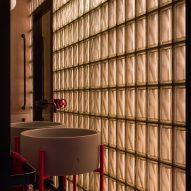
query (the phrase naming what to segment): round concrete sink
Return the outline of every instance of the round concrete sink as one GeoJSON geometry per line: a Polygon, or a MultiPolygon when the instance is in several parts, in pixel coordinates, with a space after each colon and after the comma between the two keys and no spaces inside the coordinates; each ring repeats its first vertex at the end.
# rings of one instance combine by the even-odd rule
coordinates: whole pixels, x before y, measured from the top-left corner
{"type": "Polygon", "coordinates": [[[45,153],[45,175],[59,176],[80,174],[93,171],[98,168],[99,164],[99,147],[101,143],[101,136],[99,132],[92,130],[86,129],[64,128],[47,128],[45,129],[38,129],[26,131],[21,133],[21,153],[38,171],[39,167],[39,151],[42,149],[45,153]]]}
{"type": "Polygon", "coordinates": [[[11,148],[14,148],[15,137],[19,137],[21,132],[28,130],[40,128],[45,128],[61,125],[61,123],[54,122],[50,121],[34,121],[32,122],[25,122],[11,123],[11,148]]]}

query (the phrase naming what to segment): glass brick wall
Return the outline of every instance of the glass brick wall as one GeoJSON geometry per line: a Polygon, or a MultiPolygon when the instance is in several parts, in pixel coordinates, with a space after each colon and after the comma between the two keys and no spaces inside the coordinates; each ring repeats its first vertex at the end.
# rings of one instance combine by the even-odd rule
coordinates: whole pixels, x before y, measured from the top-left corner
{"type": "MultiPolygon", "coordinates": [[[[182,191],[186,191],[185,180],[185,141],[185,74],[186,70],[185,57],[185,0],[53,0],[53,92],[55,98],[67,98],[68,106],[65,110],[61,110],[54,115],[54,120],[63,122],[66,127],[95,129],[101,131],[102,137],[102,142],[105,146],[105,191],[182,191]]],[[[95,173],[78,175],[78,191],[99,191],[99,175],[95,173]]],[[[68,190],[72,190],[71,176],[68,180],[68,190]]],[[[32,9],[37,6],[38,1],[31,1],[35,2],[32,9]]]]}

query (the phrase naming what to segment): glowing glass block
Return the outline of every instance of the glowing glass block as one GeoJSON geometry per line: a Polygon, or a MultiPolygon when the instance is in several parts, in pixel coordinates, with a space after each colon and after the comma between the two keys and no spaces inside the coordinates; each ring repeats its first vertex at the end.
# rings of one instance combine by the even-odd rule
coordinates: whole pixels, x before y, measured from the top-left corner
{"type": "Polygon", "coordinates": [[[133,152],[135,151],[135,125],[134,123],[126,122],[126,150],[133,152]]]}
{"type": "Polygon", "coordinates": [[[135,84],[135,58],[134,56],[130,56],[126,58],[126,70],[125,74],[126,78],[126,83],[127,85],[131,85],[135,84]]]}
{"type": "Polygon", "coordinates": [[[154,88],[149,88],[148,91],[148,118],[151,120],[158,120],[158,89],[154,88]]]}
{"type": "Polygon", "coordinates": [[[125,0],[119,0],[121,1],[117,1],[117,24],[123,23],[125,20],[125,0]]]}
{"type": "Polygon", "coordinates": [[[74,44],[73,49],[73,62],[74,64],[73,63],[74,66],[78,65],[78,44],[74,44]]]}
{"type": "Polygon", "coordinates": [[[126,0],[126,20],[129,20],[135,17],[135,0],[126,0]]]}
{"type": "Polygon", "coordinates": [[[109,116],[116,116],[116,89],[112,89],[110,90],[109,91],[109,116]]]}
{"type": "Polygon", "coordinates": [[[87,38],[89,35],[89,24],[90,26],[89,19],[89,14],[86,14],[84,17],[84,23],[83,21],[84,27],[83,25],[84,31],[84,38],[87,38]]]}
{"type": "Polygon", "coordinates": [[[84,113],[89,113],[89,91],[84,91],[84,113]]]}
{"type": "Polygon", "coordinates": [[[74,20],[73,27],[73,41],[75,44],[78,40],[78,20],[76,20],[75,22],[74,20]]]}
{"type": "Polygon", "coordinates": [[[109,175],[113,177],[116,177],[116,150],[112,149],[109,149],[109,175]]]}
{"type": "Polygon", "coordinates": [[[102,34],[101,37],[101,55],[102,59],[108,57],[108,32],[106,32],[102,34]]]}
{"type": "Polygon", "coordinates": [[[78,60],[79,64],[83,64],[83,42],[80,42],[78,45],[78,60]]]}
{"type": "Polygon", "coordinates": [[[146,117],[146,89],[142,88],[138,88],[136,92],[136,117],[140,119],[145,119],[146,117]]]}
{"type": "Polygon", "coordinates": [[[101,78],[102,83],[102,87],[107,87],[108,85],[108,62],[106,61],[104,62],[102,62],[101,65],[101,74],[102,80],[101,78]]]}
{"type": "Polygon", "coordinates": [[[126,102],[125,100],[126,108],[126,117],[129,118],[134,118],[135,116],[135,89],[126,89],[126,102]]]}
{"type": "Polygon", "coordinates": [[[148,191],[158,191],[158,163],[150,161],[148,163],[148,191]]]}
{"type": "Polygon", "coordinates": [[[83,28],[84,30],[83,23],[84,20],[82,16],[78,21],[78,36],[79,40],[82,40],[83,38],[83,28]]]}
{"type": "Polygon", "coordinates": [[[89,117],[88,116],[84,116],[83,124],[83,128],[88,129],[89,129],[89,117]]]}
{"type": "Polygon", "coordinates": [[[89,97],[90,101],[90,107],[89,105],[90,109],[90,113],[93,114],[94,114],[94,91],[90,91],[89,93],[90,93],[89,97]]]}
{"type": "Polygon", "coordinates": [[[73,124],[74,128],[78,128],[78,115],[74,115],[73,118],[73,124]]]}
{"type": "Polygon", "coordinates": [[[146,0],[137,0],[136,3],[136,14],[137,16],[145,13],[146,11],[146,0]]]}
{"type": "Polygon", "coordinates": [[[136,64],[137,78],[136,80],[137,84],[145,84],[146,82],[146,54],[144,53],[140,53],[142,54],[137,54],[136,60],[136,64]]]}
{"type": "Polygon", "coordinates": [[[108,145],[109,142],[108,137],[109,136],[108,131],[108,119],[104,118],[102,120],[102,143],[106,145],[108,145]]]}
{"type": "Polygon", "coordinates": [[[171,167],[161,164],[160,167],[160,184],[159,182],[160,186],[160,191],[171,191],[172,189],[172,171],[171,167]]]}
{"type": "Polygon", "coordinates": [[[154,9],[158,7],[158,0],[148,0],[147,3],[147,9],[149,10],[154,9]]]}
{"type": "Polygon", "coordinates": [[[73,85],[74,89],[77,89],[78,87],[78,68],[74,68],[73,73],[73,85]]]}
{"type": "Polygon", "coordinates": [[[102,108],[101,111],[102,109],[102,114],[103,116],[107,116],[108,114],[108,90],[103,90],[102,92],[101,107],[102,108]]]}
{"type": "Polygon", "coordinates": [[[89,174],[87,173],[85,174],[83,174],[83,186],[87,191],[89,188],[89,174]]]}
{"type": "Polygon", "coordinates": [[[101,27],[102,31],[106,30],[108,27],[108,2],[104,4],[103,5],[101,8],[101,27]]]}
{"type": "Polygon", "coordinates": [[[79,113],[83,113],[83,108],[84,102],[83,91],[79,91],[78,96],[78,109],[79,113]]]}
{"type": "Polygon", "coordinates": [[[137,20],[136,25],[136,32],[137,30],[136,35],[136,49],[144,49],[146,46],[146,19],[144,16],[144,18],[137,20]]]}
{"type": "Polygon", "coordinates": [[[125,25],[123,25],[117,28],[117,54],[119,55],[125,53],[125,25]]]}
{"type": "Polygon", "coordinates": [[[174,189],[176,191],[186,191],[186,175],[185,171],[178,169],[175,170],[175,174],[174,189]]]}
{"type": "Polygon", "coordinates": [[[87,88],[89,87],[89,65],[85,65],[87,66],[84,66],[84,87],[87,88]]]}
{"type": "Polygon", "coordinates": [[[101,91],[97,91],[97,89],[94,94],[95,98],[94,105],[95,109],[94,107],[95,115],[100,115],[101,113],[101,91]]]}
{"type": "Polygon", "coordinates": [[[108,17],[109,22],[109,26],[110,28],[116,25],[116,0],[112,0],[110,1],[109,2],[109,19],[108,17]]]}
{"type": "Polygon", "coordinates": [[[121,120],[118,120],[117,123],[117,148],[122,149],[120,150],[125,150],[125,121],[121,120]]]}
{"type": "Polygon", "coordinates": [[[116,162],[117,168],[117,179],[122,180],[120,181],[125,181],[125,152],[117,151],[117,164],[116,162]]]}
{"type": "Polygon", "coordinates": [[[116,120],[109,119],[109,145],[115,147],[116,147],[116,131],[117,133],[116,128],[116,120]]]}
{"type": "Polygon", "coordinates": [[[116,85],[116,59],[111,59],[113,60],[109,60],[109,86],[111,86],[111,87],[116,85]]]}
{"type": "Polygon", "coordinates": [[[146,184],[146,160],[142,158],[136,158],[136,187],[140,189],[143,189],[144,191],[146,184]]]}
{"type": "Polygon", "coordinates": [[[83,13],[83,0],[79,0],[81,1],[78,1],[78,11],[80,17],[83,13]]]}
{"type": "Polygon", "coordinates": [[[118,59],[117,60],[117,85],[120,86],[124,86],[125,84],[125,58],[123,57],[118,59]]]}
{"type": "Polygon", "coordinates": [[[83,88],[83,71],[84,73],[82,65],[80,68],[79,66],[78,73],[78,86],[79,88],[83,88]]]}
{"type": "Polygon", "coordinates": [[[135,49],[135,23],[133,22],[126,25],[126,35],[125,40],[126,52],[133,52],[135,49]]]}
{"type": "Polygon", "coordinates": [[[146,155],[146,125],[143,123],[137,123],[136,126],[136,152],[144,155],[145,153],[146,155]]]}
{"type": "Polygon", "coordinates": [[[172,129],[170,127],[162,126],[161,125],[160,132],[160,156],[161,160],[167,161],[171,161],[172,159],[172,129]]]}
{"type": "Polygon", "coordinates": [[[117,94],[117,116],[120,117],[125,117],[125,89],[118,89],[117,94]]]}
{"type": "Polygon", "coordinates": [[[109,31],[109,45],[108,49],[109,53],[109,57],[111,57],[115,55],[116,55],[116,29],[113,29],[109,31]]]}

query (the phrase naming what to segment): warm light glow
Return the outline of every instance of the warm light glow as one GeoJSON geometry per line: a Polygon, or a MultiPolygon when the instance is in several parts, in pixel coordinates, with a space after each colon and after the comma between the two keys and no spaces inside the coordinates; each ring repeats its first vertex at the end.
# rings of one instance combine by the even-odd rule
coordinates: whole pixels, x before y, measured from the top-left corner
{"type": "Polygon", "coordinates": [[[11,0],[10,7],[12,11],[15,7],[16,5],[16,0],[11,0]]]}

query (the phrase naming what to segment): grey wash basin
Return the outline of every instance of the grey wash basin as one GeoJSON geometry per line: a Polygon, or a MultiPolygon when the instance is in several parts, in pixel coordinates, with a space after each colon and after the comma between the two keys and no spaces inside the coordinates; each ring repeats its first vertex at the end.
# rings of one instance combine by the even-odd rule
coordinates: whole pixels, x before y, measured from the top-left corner
{"type": "Polygon", "coordinates": [[[49,121],[34,121],[32,122],[21,122],[11,123],[11,148],[14,148],[15,137],[19,137],[21,132],[32,129],[42,128],[46,128],[60,125],[62,124],[60,123],[49,121]]]}
{"type": "Polygon", "coordinates": [[[42,149],[45,153],[45,175],[55,175],[59,176],[80,174],[93,171],[98,168],[99,164],[99,147],[101,143],[101,136],[99,132],[92,130],[86,129],[64,128],[47,128],[41,129],[29,130],[21,133],[21,153],[38,171],[39,167],[39,151],[42,149]]]}

